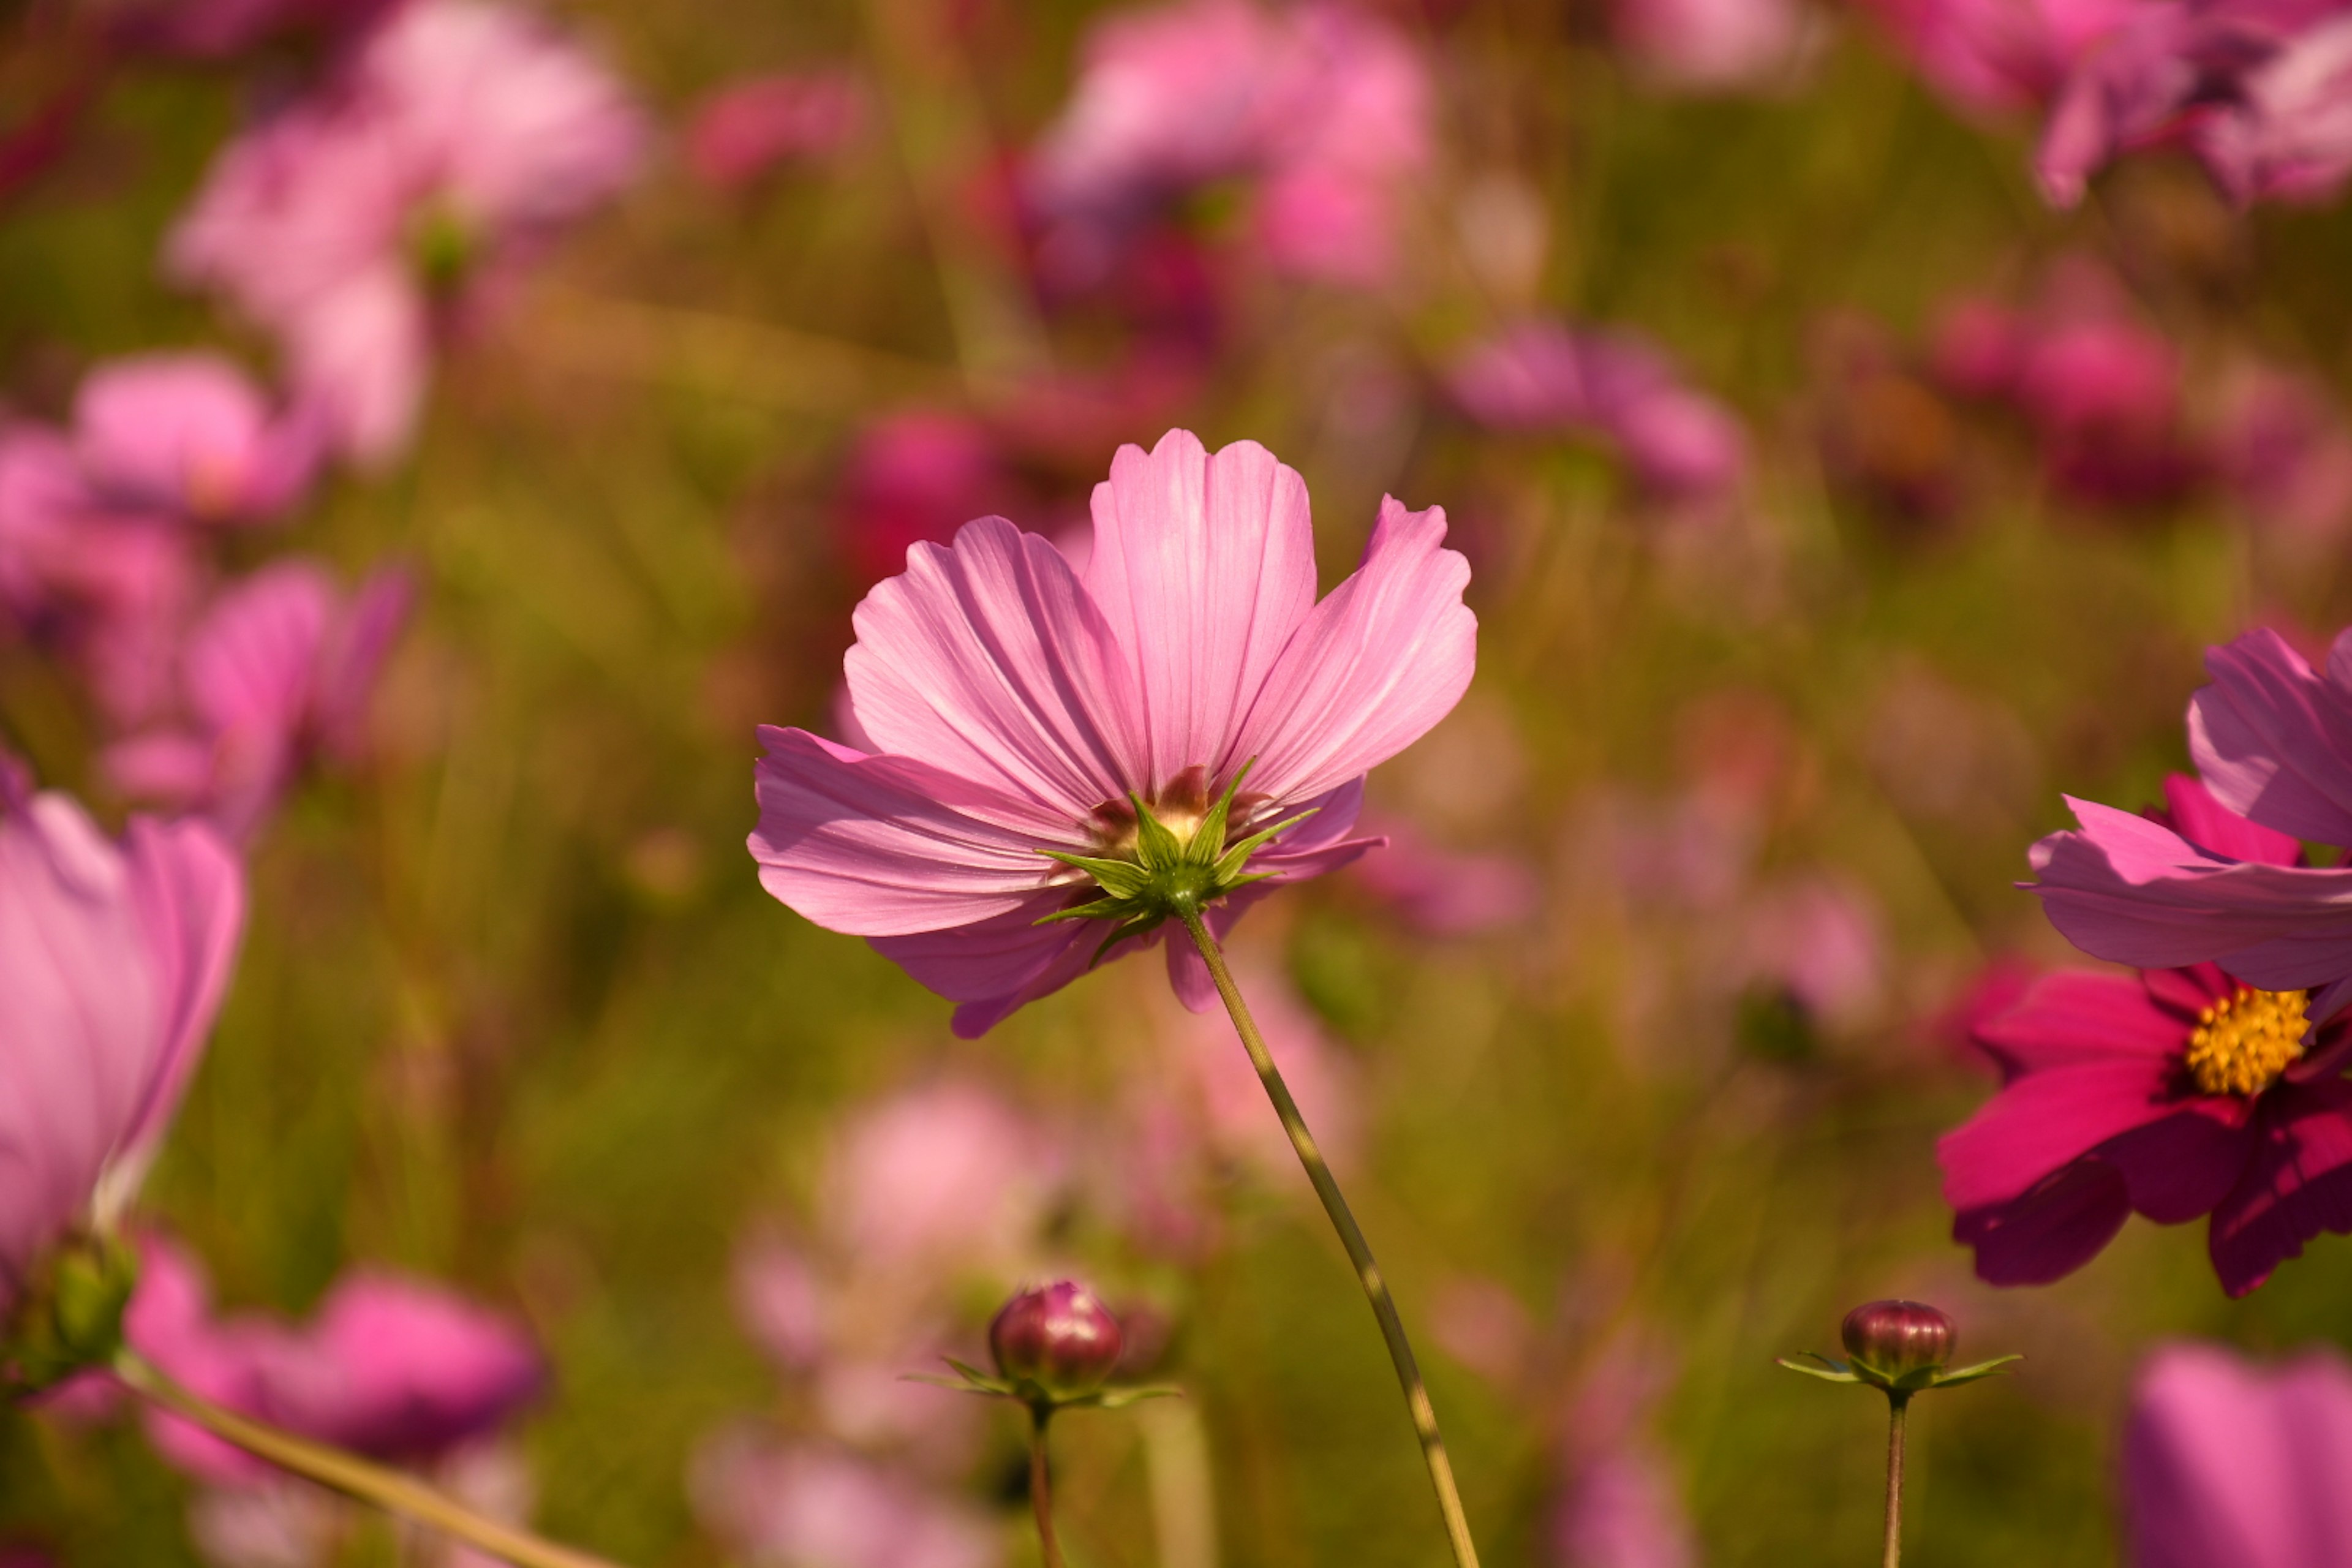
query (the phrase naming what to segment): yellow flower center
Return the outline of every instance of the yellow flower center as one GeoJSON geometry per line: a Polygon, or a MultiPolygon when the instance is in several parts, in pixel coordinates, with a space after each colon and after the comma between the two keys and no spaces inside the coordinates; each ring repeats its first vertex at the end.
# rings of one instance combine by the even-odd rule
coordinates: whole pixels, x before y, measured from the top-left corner
{"type": "Polygon", "coordinates": [[[2241,986],[2231,995],[2218,1000],[2200,1012],[2200,1025],[2189,1036],[2186,1062],[2200,1089],[2206,1093],[2252,1095],[2266,1088],[2304,1054],[2303,1038],[2306,1029],[2307,993],[2261,991],[2241,986]]]}

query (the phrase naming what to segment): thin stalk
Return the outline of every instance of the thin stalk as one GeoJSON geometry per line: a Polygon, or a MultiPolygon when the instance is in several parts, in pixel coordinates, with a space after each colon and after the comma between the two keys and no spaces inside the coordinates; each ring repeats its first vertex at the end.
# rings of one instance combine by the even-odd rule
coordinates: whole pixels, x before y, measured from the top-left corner
{"type": "Polygon", "coordinates": [[[1477,1568],[1477,1557],[1434,1411],[1392,1299],[1360,1228],[1291,1095],[1234,980],[1222,950],[1196,909],[1179,914],[1205,962],[1239,1036],[1282,1124],[1356,1271],[1382,1334],[1405,1398],[1458,1568],[1477,1568]]]}
{"type": "Polygon", "coordinates": [[[126,1349],[118,1353],[113,1368],[123,1382],[149,1401],[224,1440],[319,1484],[442,1532],[520,1568],[615,1568],[608,1561],[542,1540],[527,1531],[485,1517],[408,1476],[280,1430],[215,1404],[185,1389],[143,1358],[126,1349]]]}
{"type": "Polygon", "coordinates": [[[1066,1568],[1053,1521],[1050,1473],[1047,1448],[1047,1430],[1052,1413],[1050,1406],[1033,1408],[1029,1491],[1039,1537],[1045,1568],[1066,1568]]]}
{"type": "Polygon", "coordinates": [[[1888,1447],[1883,1568],[1899,1568],[1905,1455],[1905,1428],[1907,1395],[1889,1394],[1890,1423],[1888,1447]]]}

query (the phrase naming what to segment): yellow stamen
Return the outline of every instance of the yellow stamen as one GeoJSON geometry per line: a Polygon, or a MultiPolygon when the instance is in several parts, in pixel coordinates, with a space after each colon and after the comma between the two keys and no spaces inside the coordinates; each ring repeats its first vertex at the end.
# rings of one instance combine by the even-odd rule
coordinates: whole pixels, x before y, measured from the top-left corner
{"type": "Polygon", "coordinates": [[[2275,1081],[2286,1068],[2304,1055],[2303,1037],[2306,1029],[2307,993],[2259,991],[2241,986],[2231,995],[2218,1000],[2200,1013],[2200,1026],[2189,1036],[2186,1063],[2200,1089],[2209,1094],[2255,1094],[2275,1081]]]}

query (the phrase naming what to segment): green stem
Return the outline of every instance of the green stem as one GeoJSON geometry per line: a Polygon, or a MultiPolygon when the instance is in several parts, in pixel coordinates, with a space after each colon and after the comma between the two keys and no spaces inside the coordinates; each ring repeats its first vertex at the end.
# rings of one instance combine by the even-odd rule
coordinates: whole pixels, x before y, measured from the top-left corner
{"type": "Polygon", "coordinates": [[[116,1357],[113,1369],[124,1383],[151,1402],[220,1438],[312,1481],[441,1531],[520,1568],[614,1568],[604,1560],[548,1542],[521,1530],[482,1516],[409,1476],[279,1430],[215,1404],[185,1389],[135,1352],[124,1348],[116,1357]]]}
{"type": "Polygon", "coordinates": [[[1050,1471],[1047,1450],[1047,1431],[1052,1411],[1048,1405],[1033,1408],[1029,1491],[1039,1537],[1045,1568],[1066,1568],[1052,1518],[1050,1471]]]}
{"type": "Polygon", "coordinates": [[[1353,1266],[1380,1327],[1406,1401],[1445,1526],[1457,1568],[1477,1568],[1476,1553],[1435,1415],[1395,1305],[1361,1230],[1292,1097],[1236,984],[1223,952],[1197,910],[1186,909],[1179,914],[1200,952],[1270,1100],[1353,1266]]]}
{"type": "Polygon", "coordinates": [[[1889,1393],[1890,1424],[1888,1447],[1883,1568],[1899,1568],[1905,1455],[1905,1426],[1908,1395],[1889,1393]]]}

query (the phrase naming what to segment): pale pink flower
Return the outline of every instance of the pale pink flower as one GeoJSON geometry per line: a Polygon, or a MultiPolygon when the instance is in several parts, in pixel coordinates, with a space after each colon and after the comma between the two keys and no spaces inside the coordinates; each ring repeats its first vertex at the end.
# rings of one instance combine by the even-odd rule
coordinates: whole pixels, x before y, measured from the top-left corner
{"type": "Polygon", "coordinates": [[[1407,819],[1383,816],[1377,824],[1388,845],[1355,863],[1351,877],[1412,930],[1428,936],[1467,936],[1521,925],[1539,913],[1544,897],[1540,879],[1524,857],[1500,852],[1461,852],[1440,847],[1407,819]]]}
{"type": "Polygon", "coordinates": [[[2336,537],[2352,515],[2352,431],[2337,406],[2313,377],[2262,366],[2243,367],[2227,383],[2216,440],[2216,468],[2228,491],[2258,521],[2315,541],[2336,537]]]}
{"type": "Polygon", "coordinates": [[[2352,1462],[2352,1371],[2334,1348],[2315,1348],[2272,1367],[2251,1363],[2219,1344],[2179,1343],[2158,1349],[2140,1370],[2123,1448],[2130,1568],[2315,1568],[2352,1561],[2352,1494],[2342,1480],[2352,1462]]]}
{"type": "Polygon", "coordinates": [[[2312,203],[2333,199],[2352,174],[2352,16],[2338,16],[2305,30],[2239,80],[2237,102],[2202,121],[2191,133],[2192,142],[2222,192],[2242,205],[2261,199],[2312,203]]]}
{"type": "Polygon", "coordinates": [[[813,1265],[803,1252],[779,1240],[761,1237],[738,1248],[732,1272],[732,1297],[736,1318],[777,1364],[788,1371],[803,1371],[815,1364],[825,1352],[827,1330],[824,1289],[813,1265]]]}
{"type": "Polygon", "coordinates": [[[380,569],[347,598],[316,563],[291,559],[268,566],[220,597],[190,633],[181,652],[179,674],[184,722],[152,729],[110,747],[100,761],[110,780],[126,795],[203,813],[236,841],[252,837],[313,754],[350,762],[362,746],[366,716],[378,672],[407,614],[413,588],[405,572],[380,569]]]}
{"type": "MultiPolygon", "coordinates": [[[[1087,970],[1106,935],[1093,921],[1038,921],[1095,897],[1092,882],[1046,854],[1117,855],[1134,821],[1131,795],[1185,829],[1252,763],[1234,836],[1308,816],[1256,851],[1250,869],[1272,876],[1213,907],[1210,923],[1222,931],[1273,883],[1321,874],[1357,857],[1371,841],[1349,837],[1366,771],[1409,745],[1454,706],[1475,665],[1475,619],[1460,601],[1468,565],[1443,545],[1444,514],[1385,500],[1360,571],[1318,604],[1305,483],[1255,442],[1209,454],[1189,432],[1174,431],[1150,453],[1125,447],[1094,495],[1093,553],[1081,577],[1049,541],[992,518],[968,524],[950,547],[918,545],[907,574],[878,585],[859,607],[846,669],[856,719],[881,751],[869,755],[796,730],[764,728],[757,780],[761,818],[749,843],[767,890],[820,925],[866,937],[925,984],[959,1002],[956,1028],[972,1036],[1087,970]]],[[[1214,996],[1197,952],[1171,942],[1171,978],[1189,1005],[1205,1008],[1214,996]]],[[[1160,929],[1120,938],[1111,952],[1132,951],[1160,940],[1160,929]]]]}
{"type": "Polygon", "coordinates": [[[126,506],[212,522],[248,523],[273,521],[301,501],[320,458],[320,430],[305,410],[274,411],[260,388],[235,363],[215,353],[156,353],[115,361],[91,371],[79,389],[73,419],[77,454],[89,482],[100,496],[126,506]]]}
{"type": "MultiPolygon", "coordinates": [[[[1302,1180],[1297,1157],[1280,1123],[1267,1114],[1265,1091],[1246,1053],[1237,1046],[1229,1025],[1219,1016],[1183,1014],[1166,1045],[1200,1119],[1199,1131],[1213,1152],[1252,1163],[1263,1176],[1285,1183],[1302,1180]]],[[[1361,1119],[1353,1071],[1344,1054],[1285,977],[1246,954],[1237,957],[1237,976],[1270,1051],[1327,1157],[1345,1165],[1356,1153],[1361,1119]]]]}
{"type": "Polygon", "coordinates": [[[1979,112],[2037,107],[2054,98],[2078,63],[2129,21],[2151,8],[2145,0],[1871,0],[1869,5],[1924,79],[1962,109],[1979,112]]]}
{"type": "Polygon", "coordinates": [[[821,160],[835,154],[860,134],[871,111],[866,92],[859,79],[844,68],[767,74],[734,80],[709,95],[696,106],[684,132],[683,148],[688,170],[704,184],[725,191],[747,187],[778,166],[797,160],[821,160]]]}
{"type": "Polygon", "coordinates": [[[1594,1454],[1573,1466],[1554,1502],[1549,1532],[1552,1568],[1692,1568],[1699,1560],[1697,1540],[1666,1462],[1652,1443],[1636,1437],[1610,1451],[1594,1454]]]}
{"type": "MultiPolygon", "coordinates": [[[[526,1333],[511,1321],[435,1285],[379,1270],[352,1269],[328,1292],[309,1324],[299,1327],[264,1314],[214,1315],[201,1266],[175,1244],[152,1235],[142,1241],[141,1281],[123,1321],[129,1343],[183,1384],[219,1403],[300,1435],[379,1458],[415,1463],[434,1459],[495,1430],[545,1386],[545,1364],[526,1333]]],[[[246,1484],[275,1473],[268,1466],[174,1416],[151,1409],[147,1428],[160,1453],[193,1476],[219,1484],[246,1484]]]]}
{"type": "Polygon", "coordinates": [[[1788,76],[1801,57],[1807,20],[1797,0],[1615,0],[1611,17],[1616,41],[1643,74],[1667,86],[1691,91],[1724,91],[1768,86],[1788,76]]]}
{"type": "Polygon", "coordinates": [[[709,1530],[753,1568],[995,1568],[1003,1556],[999,1532],[986,1517],[887,1466],[821,1445],[781,1442],[747,1428],[722,1432],[696,1454],[688,1481],[696,1510],[709,1530]]]}
{"type": "Polygon", "coordinates": [[[341,451],[377,463],[397,453],[413,429],[444,307],[479,294],[485,278],[529,257],[562,227],[619,191],[640,163],[647,128],[620,83],[594,60],[526,11],[469,0],[413,0],[373,31],[326,84],[243,133],[223,152],[168,243],[168,268],[182,281],[215,289],[282,342],[293,385],[320,411],[341,451]]]}
{"type": "Polygon", "coordinates": [[[1801,1005],[1808,1016],[1836,1026],[1853,1026],[1866,1018],[1882,999],[1886,981],[1886,952],[1882,914],[1871,894],[1847,878],[1820,873],[1794,874],[1757,891],[1745,910],[1737,966],[1754,978],[1770,984],[1801,1005]]]}
{"type": "Polygon", "coordinates": [[[1055,1156],[1038,1130],[994,1092],[970,1081],[949,1079],[907,1090],[859,1111],[844,1124],[827,1163],[821,1194],[825,1230],[860,1265],[887,1269],[1001,1266],[1021,1255],[1040,1221],[1055,1184],[1055,1156]]]}
{"type": "Polygon", "coordinates": [[[105,837],[79,805],[62,794],[29,795],[20,770],[0,754],[0,1313],[15,1300],[47,1247],[78,1227],[114,1226],[153,1160],[200,1055],[229,977],[245,913],[240,867],[207,826],[134,817],[121,843],[105,837]]]}
{"type": "Polygon", "coordinates": [[[1539,1332],[1532,1317],[1515,1292],[1494,1279],[1472,1276],[1447,1280],[1438,1289],[1431,1315],[1435,1342],[1448,1355],[1502,1390],[1518,1389],[1538,1363],[1539,1332]]]}

